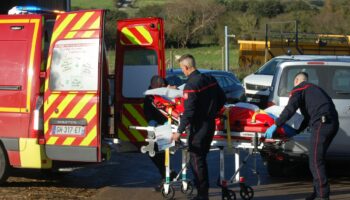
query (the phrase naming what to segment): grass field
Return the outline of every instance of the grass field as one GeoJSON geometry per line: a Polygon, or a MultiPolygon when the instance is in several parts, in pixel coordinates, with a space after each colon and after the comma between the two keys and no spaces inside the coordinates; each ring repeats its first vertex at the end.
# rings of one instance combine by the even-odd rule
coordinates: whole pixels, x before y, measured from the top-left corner
{"type": "MultiPolygon", "coordinates": [[[[116,6],[115,0],[71,0],[72,7],[79,7],[84,9],[95,8],[113,9],[117,9],[116,6]]],[[[135,3],[132,8],[122,9],[125,10],[127,12],[135,13],[134,12],[136,11],[133,11],[148,5],[159,4],[163,4],[167,2],[167,0],[135,0],[135,3]]]]}
{"type": "MultiPolygon", "coordinates": [[[[196,59],[197,65],[199,68],[212,69],[223,70],[222,49],[220,46],[213,46],[209,47],[202,47],[187,49],[166,49],[166,62],[167,68],[171,68],[171,54],[173,57],[174,68],[179,68],[178,64],[175,60],[175,55],[182,55],[188,53],[193,55],[196,59]]],[[[234,71],[237,76],[241,79],[248,73],[251,71],[240,71],[238,68],[238,48],[234,48],[230,50],[230,65],[229,70],[234,71]]],[[[115,53],[114,49],[109,51],[108,50],[109,72],[114,73],[115,53]]]]}
{"type": "Polygon", "coordinates": [[[85,9],[95,8],[99,8],[110,9],[115,7],[115,1],[113,0],[71,0],[71,3],[72,7],[79,7],[85,9]]]}

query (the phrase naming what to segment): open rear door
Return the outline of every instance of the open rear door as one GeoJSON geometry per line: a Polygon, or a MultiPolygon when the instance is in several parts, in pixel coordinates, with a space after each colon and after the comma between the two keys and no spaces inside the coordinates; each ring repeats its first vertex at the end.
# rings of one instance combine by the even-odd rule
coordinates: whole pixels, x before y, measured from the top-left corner
{"type": "Polygon", "coordinates": [[[160,18],[142,18],[138,19],[118,20],[117,27],[116,62],[115,75],[115,131],[119,139],[137,144],[144,142],[147,135],[145,131],[131,130],[127,129],[130,125],[141,126],[148,126],[143,113],[143,93],[148,89],[151,77],[157,74],[163,77],[165,76],[164,41],[163,20],[160,18]]]}
{"type": "Polygon", "coordinates": [[[102,83],[106,83],[103,66],[106,67],[103,63],[103,24],[104,12],[101,10],[91,10],[65,13],[57,15],[51,40],[45,84],[44,105],[44,131],[46,142],[46,150],[47,156],[53,160],[76,161],[96,162],[101,161],[101,133],[104,128],[102,117],[103,103],[102,95],[105,91],[102,83]]]}

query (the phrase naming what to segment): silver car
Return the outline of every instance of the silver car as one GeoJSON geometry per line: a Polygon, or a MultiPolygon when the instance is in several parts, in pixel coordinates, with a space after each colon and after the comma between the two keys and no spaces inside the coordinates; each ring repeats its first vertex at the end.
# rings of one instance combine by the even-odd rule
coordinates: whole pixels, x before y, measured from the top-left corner
{"type": "MultiPolygon", "coordinates": [[[[342,159],[350,160],[350,150],[349,146],[350,142],[350,57],[345,56],[340,59],[336,57],[326,61],[290,61],[282,62],[277,65],[276,71],[272,82],[271,91],[269,98],[269,104],[281,106],[286,106],[289,98],[289,94],[293,87],[293,83],[296,73],[302,71],[308,73],[309,77],[309,82],[316,84],[325,90],[333,100],[339,115],[340,127],[338,133],[334,139],[328,150],[327,159],[337,160],[342,159]]],[[[273,176],[278,175],[277,171],[283,171],[283,167],[290,165],[285,162],[307,158],[308,154],[308,146],[310,138],[309,129],[306,129],[304,132],[296,136],[290,141],[279,147],[275,146],[275,156],[264,156],[267,161],[269,174],[273,176]],[[283,162],[277,162],[277,160],[283,160],[283,162]]]]}

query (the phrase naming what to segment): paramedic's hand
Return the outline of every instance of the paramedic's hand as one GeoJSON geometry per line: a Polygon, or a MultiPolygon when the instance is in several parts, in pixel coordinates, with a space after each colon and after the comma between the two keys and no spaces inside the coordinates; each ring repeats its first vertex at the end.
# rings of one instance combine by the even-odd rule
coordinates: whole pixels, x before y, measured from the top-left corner
{"type": "Polygon", "coordinates": [[[273,137],[273,133],[277,130],[277,126],[275,124],[271,126],[266,130],[265,134],[265,138],[267,139],[271,139],[273,137]]]}
{"type": "Polygon", "coordinates": [[[172,136],[171,140],[174,141],[179,141],[181,134],[179,133],[173,133],[172,136]]]}

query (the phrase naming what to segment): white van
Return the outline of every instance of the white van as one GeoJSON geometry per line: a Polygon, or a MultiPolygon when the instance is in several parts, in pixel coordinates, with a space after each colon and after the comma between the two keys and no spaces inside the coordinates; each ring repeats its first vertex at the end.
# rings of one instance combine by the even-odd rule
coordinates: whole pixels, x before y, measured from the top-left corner
{"type": "MultiPolygon", "coordinates": [[[[338,112],[340,125],[339,130],[328,150],[327,159],[336,160],[350,160],[350,150],[349,146],[350,142],[350,62],[350,56],[345,56],[339,57],[333,56],[333,58],[326,61],[319,61],[315,60],[309,61],[289,61],[281,62],[276,66],[275,73],[270,90],[269,103],[279,106],[286,106],[289,99],[289,94],[293,87],[294,78],[297,73],[302,71],[308,73],[309,77],[309,82],[316,84],[325,90],[332,99],[338,112]]],[[[296,136],[291,140],[280,146],[269,147],[275,152],[275,156],[270,154],[268,157],[264,156],[267,161],[268,172],[273,176],[277,175],[285,167],[290,166],[290,161],[305,159],[308,157],[308,151],[310,135],[308,127],[304,132],[296,136]],[[280,160],[282,162],[277,162],[276,160],[280,160]]]]}

